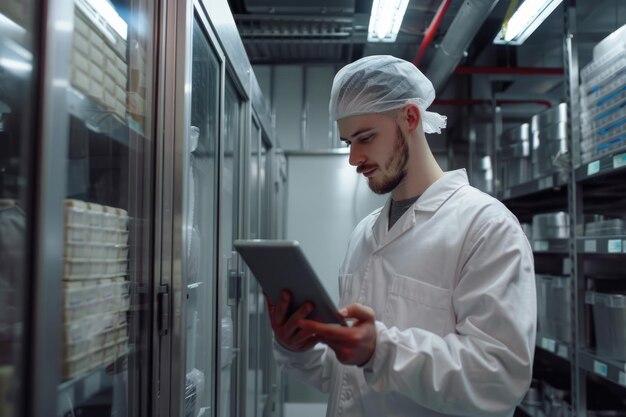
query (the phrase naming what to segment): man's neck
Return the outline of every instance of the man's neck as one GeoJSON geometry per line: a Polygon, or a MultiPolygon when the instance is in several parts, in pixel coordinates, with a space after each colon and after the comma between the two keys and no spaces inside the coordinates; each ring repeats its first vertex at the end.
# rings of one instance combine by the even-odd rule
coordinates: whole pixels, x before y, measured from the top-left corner
{"type": "Polygon", "coordinates": [[[421,195],[435,182],[442,177],[444,173],[437,163],[429,148],[427,147],[419,153],[420,159],[415,158],[412,163],[410,162],[407,169],[407,173],[404,179],[391,193],[391,198],[396,201],[404,200],[421,195]]]}

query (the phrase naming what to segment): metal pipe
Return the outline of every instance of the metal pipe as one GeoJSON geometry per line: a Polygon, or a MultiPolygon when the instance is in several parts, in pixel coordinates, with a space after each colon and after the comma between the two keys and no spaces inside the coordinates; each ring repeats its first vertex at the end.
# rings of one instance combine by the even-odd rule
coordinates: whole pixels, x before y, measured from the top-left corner
{"type": "MultiPolygon", "coordinates": [[[[494,100],[487,99],[436,99],[433,103],[433,105],[450,106],[461,106],[484,105],[492,105],[494,100]]],[[[543,106],[549,108],[550,108],[554,105],[548,100],[525,100],[503,99],[499,99],[494,101],[497,106],[506,105],[511,105],[534,104],[543,106]]]]}
{"type": "Polygon", "coordinates": [[[436,91],[440,91],[464,55],[468,47],[485,20],[490,14],[493,7],[497,4],[498,0],[465,0],[447,31],[446,35],[439,47],[425,74],[432,83],[436,91]]]}
{"type": "Polygon", "coordinates": [[[454,71],[455,74],[489,74],[522,75],[564,75],[564,68],[552,68],[530,67],[457,67],[454,71]]]}
{"type": "Polygon", "coordinates": [[[419,65],[425,54],[427,49],[435,35],[440,25],[443,18],[447,11],[452,0],[443,0],[434,17],[426,31],[424,38],[416,55],[413,61],[414,65],[419,68],[419,65]]]}

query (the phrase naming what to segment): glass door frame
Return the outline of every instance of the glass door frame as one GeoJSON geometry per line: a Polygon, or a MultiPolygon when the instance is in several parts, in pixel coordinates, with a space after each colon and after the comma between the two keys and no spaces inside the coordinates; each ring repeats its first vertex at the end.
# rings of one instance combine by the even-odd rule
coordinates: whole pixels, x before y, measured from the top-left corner
{"type": "MultiPolygon", "coordinates": [[[[218,106],[221,115],[224,104],[226,58],[215,33],[198,2],[189,0],[176,2],[167,2],[164,27],[168,29],[165,38],[162,63],[164,67],[163,88],[161,92],[159,114],[163,141],[159,155],[160,173],[157,188],[159,213],[161,221],[158,234],[162,240],[158,265],[157,285],[167,290],[166,295],[155,303],[162,306],[156,312],[158,322],[160,317],[169,329],[160,331],[158,354],[155,358],[159,374],[154,381],[158,393],[155,399],[155,404],[160,416],[184,416],[187,336],[186,328],[185,273],[187,267],[184,255],[187,251],[187,237],[184,229],[187,219],[187,209],[189,166],[188,138],[190,131],[191,109],[192,53],[194,20],[198,22],[219,64],[219,91],[218,106]]],[[[216,416],[218,406],[216,385],[218,380],[214,371],[207,379],[211,379],[212,390],[210,403],[213,405],[210,416],[216,416]]],[[[213,322],[212,336],[214,364],[219,364],[218,328],[213,322]]],[[[217,174],[218,174],[223,130],[223,117],[218,117],[217,174]]],[[[219,208],[219,175],[214,177],[215,203],[219,208]]],[[[218,264],[214,264],[211,278],[216,296],[218,264]]],[[[218,238],[214,235],[215,251],[210,256],[219,257],[218,238]]],[[[217,300],[213,299],[214,310],[217,315],[217,300]]],[[[217,232],[217,214],[213,220],[217,232]]]]}
{"type": "Polygon", "coordinates": [[[23,396],[24,416],[33,417],[49,417],[52,409],[56,415],[57,405],[57,389],[60,379],[61,335],[59,331],[62,325],[61,286],[63,247],[57,239],[64,234],[64,202],[66,188],[69,115],[66,104],[69,81],[68,67],[73,23],[73,0],[51,0],[41,13],[39,21],[43,30],[39,37],[41,41],[39,51],[34,58],[34,68],[37,79],[37,114],[33,190],[33,220],[30,233],[33,263],[30,272],[32,278],[30,289],[31,295],[25,323],[24,386],[29,388],[29,401],[23,396]]]}
{"type": "MultiPolygon", "coordinates": [[[[246,300],[243,290],[243,275],[242,268],[243,262],[234,248],[230,248],[233,257],[225,265],[221,255],[218,259],[219,279],[226,277],[226,298],[228,303],[234,303],[237,321],[232,324],[236,327],[232,330],[234,335],[233,356],[236,368],[233,374],[237,379],[235,386],[235,391],[230,393],[230,405],[231,415],[239,416],[245,408],[245,385],[247,358],[243,346],[245,342],[245,334],[243,330],[246,326],[246,319],[244,305],[246,300]],[[231,291],[235,292],[235,301],[231,295],[231,291]]],[[[233,194],[233,208],[235,212],[234,220],[236,224],[236,235],[233,235],[233,240],[245,238],[245,210],[246,206],[245,195],[245,167],[249,119],[249,100],[231,64],[227,61],[223,82],[222,109],[226,109],[226,100],[227,90],[231,89],[239,105],[238,135],[234,144],[233,183],[236,187],[236,194],[233,194]]],[[[220,197],[224,183],[222,175],[225,157],[226,129],[220,130],[219,173],[219,183],[220,197]]],[[[226,253],[222,247],[222,231],[224,227],[234,227],[223,223],[221,213],[218,213],[219,224],[218,229],[219,240],[218,249],[219,254],[226,253]]],[[[220,119],[221,125],[225,127],[226,116],[222,111],[220,119]]],[[[223,297],[218,295],[218,311],[222,311],[224,306],[220,304],[223,297]]],[[[218,334],[218,343],[221,347],[221,340],[218,334]]]]}
{"type": "MultiPolygon", "coordinates": [[[[68,176],[68,152],[70,140],[70,112],[68,108],[68,94],[75,5],[73,0],[49,0],[41,10],[37,23],[41,29],[36,37],[40,43],[37,53],[33,54],[33,76],[37,81],[36,89],[35,136],[32,176],[33,197],[32,202],[33,216],[28,237],[31,241],[33,263],[25,275],[30,296],[24,329],[24,386],[28,387],[28,397],[21,398],[24,417],[47,417],[58,414],[67,405],[59,402],[59,389],[61,381],[61,354],[63,317],[62,288],[65,223],[65,204],[68,176]]],[[[135,412],[139,406],[144,416],[152,415],[149,403],[153,390],[142,390],[137,402],[132,402],[135,412]]],[[[156,3],[149,11],[152,46],[159,44],[157,23],[155,17],[156,3]]],[[[145,198],[145,194],[137,194],[134,202],[145,208],[144,212],[152,209],[155,200],[145,198]]],[[[154,171],[153,159],[144,159],[140,170],[134,178],[154,171]]],[[[144,383],[149,383],[150,370],[142,368],[141,375],[132,375],[129,381],[136,376],[144,383]]],[[[145,333],[147,329],[141,328],[141,340],[150,343],[145,333]]],[[[140,261],[144,267],[153,259],[142,256],[140,261]]],[[[151,78],[155,73],[156,62],[151,60],[151,78]]],[[[151,254],[153,248],[145,247],[141,255],[151,254]]],[[[130,381],[128,388],[131,394],[136,392],[134,385],[130,381]]],[[[141,233],[148,233],[153,228],[149,223],[141,233]]],[[[154,92],[154,85],[148,84],[150,98],[154,92]]],[[[141,365],[148,364],[151,359],[142,360],[141,365]]],[[[153,187],[151,182],[145,186],[153,187]]]]}
{"type": "MultiPolygon", "coordinates": [[[[242,171],[244,180],[243,190],[245,194],[243,198],[244,210],[242,222],[244,238],[249,239],[253,237],[260,238],[260,210],[257,210],[257,230],[254,236],[251,231],[251,212],[253,207],[260,208],[260,178],[259,174],[260,168],[260,151],[263,128],[250,103],[247,107],[249,119],[245,141],[245,153],[242,159],[244,166],[242,171]],[[257,161],[256,166],[257,172],[253,177],[251,173],[252,161],[253,141],[256,142],[257,161]],[[257,203],[255,207],[251,197],[252,179],[256,180],[256,197],[257,203]]],[[[241,328],[243,342],[241,349],[245,351],[245,366],[242,370],[242,389],[247,395],[250,358],[250,309],[250,302],[247,298],[253,296],[250,292],[250,282],[255,279],[248,268],[244,268],[242,292],[245,296],[243,311],[243,324],[241,328]]],[[[243,398],[243,407],[246,416],[252,417],[256,416],[256,402],[253,406],[253,410],[248,410],[246,398],[243,398]]],[[[258,379],[255,372],[253,381],[255,402],[259,397],[257,383],[258,379]]],[[[258,356],[254,361],[257,365],[258,371],[258,356]]],[[[258,314],[254,316],[258,323],[258,314]]],[[[254,300],[256,306],[258,299],[254,300]]],[[[258,336],[254,339],[258,342],[258,336]]]]}

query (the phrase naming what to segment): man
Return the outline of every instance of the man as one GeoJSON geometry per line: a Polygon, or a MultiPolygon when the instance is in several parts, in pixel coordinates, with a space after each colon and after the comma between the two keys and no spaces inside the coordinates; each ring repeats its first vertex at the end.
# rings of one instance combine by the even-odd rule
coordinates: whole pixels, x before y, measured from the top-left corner
{"type": "Polygon", "coordinates": [[[390,56],[366,57],[343,68],[335,77],[331,93],[330,112],[338,123],[341,138],[350,146],[350,162],[376,193],[392,193],[386,205],[361,221],[352,234],[340,273],[341,314],[355,321],[350,327],[331,326],[305,319],[314,307],[306,302],[290,318],[285,315],[291,299],[287,292],[276,305],[267,302],[275,335],[275,356],[280,366],[330,395],[327,416],[510,416],[530,385],[535,338],[536,304],[532,250],[515,217],[498,201],[470,186],[464,170],[444,173],[435,161],[423,133],[437,132],[446,125],[443,116],[425,111],[435,98],[431,82],[410,63],[390,56]]]}

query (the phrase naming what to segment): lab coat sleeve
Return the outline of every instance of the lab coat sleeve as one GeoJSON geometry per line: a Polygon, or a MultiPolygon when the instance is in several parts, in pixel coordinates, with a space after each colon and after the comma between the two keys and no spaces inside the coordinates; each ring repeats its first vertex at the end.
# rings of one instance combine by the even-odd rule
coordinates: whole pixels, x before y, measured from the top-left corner
{"type": "Polygon", "coordinates": [[[332,372],[333,368],[337,362],[333,351],[324,345],[318,344],[308,351],[302,352],[294,352],[287,349],[274,340],[274,356],[280,369],[288,372],[293,375],[298,379],[314,387],[324,393],[328,393],[330,389],[332,372]]]}
{"type": "Polygon", "coordinates": [[[486,221],[467,239],[459,265],[459,279],[451,297],[456,318],[456,332],[442,337],[419,328],[400,330],[377,321],[377,345],[374,355],[364,369],[364,376],[369,385],[378,392],[396,391],[412,399],[420,405],[448,414],[485,417],[509,415],[522,398],[530,385],[536,330],[536,299],[532,250],[517,221],[511,216],[503,215],[486,221]]]}

